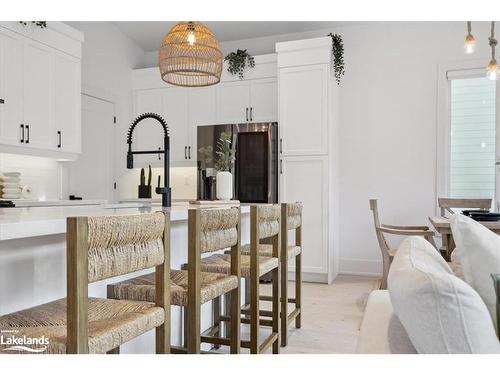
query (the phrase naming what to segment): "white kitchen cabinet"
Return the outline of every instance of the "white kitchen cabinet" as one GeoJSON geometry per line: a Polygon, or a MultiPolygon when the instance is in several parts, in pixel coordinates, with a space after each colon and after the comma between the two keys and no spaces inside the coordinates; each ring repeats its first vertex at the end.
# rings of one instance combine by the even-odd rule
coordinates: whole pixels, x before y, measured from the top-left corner
{"type": "Polygon", "coordinates": [[[282,145],[282,151],[284,155],[323,155],[327,153],[328,141],[328,104],[329,64],[324,64],[308,65],[279,68],[279,81],[280,91],[279,96],[280,118],[280,134],[282,145]]]}
{"type": "MultiPolygon", "coordinates": [[[[162,150],[164,145],[163,138],[163,131],[159,123],[153,119],[144,119],[135,129],[133,135],[132,149],[137,151],[162,150]]],[[[150,90],[137,90],[135,93],[135,117],[150,112],[155,113],[163,117],[168,123],[169,119],[165,117],[163,106],[163,89],[152,89],[150,90]]],[[[137,165],[160,163],[162,156],[159,154],[146,154],[144,155],[136,155],[134,159],[137,165]]]]}
{"type": "Polygon", "coordinates": [[[331,39],[327,37],[277,43],[279,92],[279,129],[281,141],[280,154],[280,199],[284,202],[303,201],[303,280],[331,283],[339,272],[339,199],[338,188],[339,182],[338,153],[339,135],[338,112],[338,90],[331,73],[331,39]]]}
{"type": "MultiPolygon", "coordinates": [[[[170,161],[172,165],[183,165],[188,159],[189,136],[188,117],[188,90],[184,88],[169,87],[161,89],[135,90],[135,116],[150,112],[160,115],[167,122],[170,140],[170,161]]],[[[161,125],[155,119],[147,119],[140,122],[140,124],[135,128],[133,138],[133,150],[147,151],[154,150],[163,150],[164,146],[164,134],[161,125]]],[[[150,155],[136,155],[137,166],[142,166],[148,163],[155,166],[162,165],[163,154],[154,154],[150,155]]]]}
{"type": "Polygon", "coordinates": [[[47,46],[31,39],[25,39],[24,47],[23,66],[24,77],[23,82],[23,105],[24,111],[23,122],[25,130],[25,146],[43,149],[54,149],[56,144],[54,124],[54,50],[47,46]]]}
{"type": "Polygon", "coordinates": [[[219,124],[223,124],[240,123],[249,121],[250,101],[250,85],[248,81],[244,81],[240,81],[221,83],[217,85],[217,120],[219,124]]]}
{"type": "Polygon", "coordinates": [[[81,106],[80,102],[81,88],[81,45],[83,34],[62,23],[52,22],[44,30],[32,30],[21,26],[15,22],[0,22],[0,100],[0,145],[4,152],[54,157],[64,159],[75,158],[81,151],[81,106]]]}
{"type": "Polygon", "coordinates": [[[81,153],[81,61],[75,57],[56,51],[54,58],[54,71],[55,85],[54,89],[55,105],[55,131],[53,135],[56,137],[56,148],[68,153],[81,153]]]}
{"type": "MultiPolygon", "coordinates": [[[[303,202],[303,272],[318,275],[326,275],[328,271],[328,250],[328,232],[329,228],[328,221],[329,192],[328,169],[328,158],[324,156],[314,156],[308,157],[293,156],[281,158],[280,164],[280,202],[294,202],[299,201],[303,202]]],[[[314,281],[327,281],[325,280],[310,280],[314,281]]]]}
{"type": "Polygon", "coordinates": [[[23,97],[22,72],[19,68],[22,64],[23,42],[22,38],[17,34],[8,30],[0,30],[0,144],[19,145],[22,139],[21,126],[23,114],[22,101],[23,97]]]}
{"type": "Polygon", "coordinates": [[[180,87],[176,87],[174,88],[168,88],[163,90],[163,113],[168,125],[170,137],[170,159],[172,163],[184,162],[188,160],[189,152],[189,138],[188,115],[188,89],[180,87]]]}
{"type": "Polygon", "coordinates": [[[250,106],[249,121],[254,122],[270,122],[277,121],[278,117],[278,90],[276,78],[270,78],[266,79],[250,80],[250,106]]]}
{"type": "Polygon", "coordinates": [[[277,121],[278,113],[277,98],[278,100],[277,81],[275,78],[266,78],[264,79],[244,80],[240,81],[221,83],[217,89],[217,116],[219,124],[234,123],[272,121],[277,121]]]}
{"type": "Polygon", "coordinates": [[[191,88],[188,92],[188,105],[189,137],[188,160],[197,161],[197,126],[216,124],[217,122],[217,93],[216,87],[212,86],[211,87],[191,88]]]}

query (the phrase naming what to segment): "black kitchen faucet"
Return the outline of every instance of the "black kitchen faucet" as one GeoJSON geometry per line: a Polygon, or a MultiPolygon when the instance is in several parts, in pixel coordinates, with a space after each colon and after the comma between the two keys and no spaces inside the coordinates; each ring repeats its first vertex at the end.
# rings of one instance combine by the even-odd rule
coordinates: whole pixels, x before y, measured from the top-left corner
{"type": "Polygon", "coordinates": [[[158,185],[155,190],[157,194],[162,194],[162,207],[171,207],[171,190],[169,186],[169,142],[168,127],[166,121],[160,116],[154,113],[146,113],[137,117],[131,125],[128,132],[127,141],[128,145],[127,158],[127,168],[132,169],[134,164],[133,157],[134,154],[164,154],[164,187],[160,187],[160,176],[158,176],[158,185]],[[138,123],[147,118],[155,119],[163,126],[164,136],[164,150],[140,151],[132,151],[132,142],[133,132],[138,123]]]}

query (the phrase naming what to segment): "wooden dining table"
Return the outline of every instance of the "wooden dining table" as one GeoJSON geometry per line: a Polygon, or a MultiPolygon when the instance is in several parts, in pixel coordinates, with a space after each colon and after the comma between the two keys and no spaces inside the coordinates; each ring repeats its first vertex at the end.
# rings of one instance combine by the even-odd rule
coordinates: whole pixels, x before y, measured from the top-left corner
{"type": "MultiPolygon", "coordinates": [[[[438,216],[434,217],[428,217],[431,223],[437,232],[441,234],[442,238],[443,245],[446,246],[447,252],[447,257],[449,257],[455,248],[455,244],[451,230],[450,219],[442,216],[438,216]]],[[[483,221],[479,223],[496,233],[500,235],[500,221],[483,221]]]]}

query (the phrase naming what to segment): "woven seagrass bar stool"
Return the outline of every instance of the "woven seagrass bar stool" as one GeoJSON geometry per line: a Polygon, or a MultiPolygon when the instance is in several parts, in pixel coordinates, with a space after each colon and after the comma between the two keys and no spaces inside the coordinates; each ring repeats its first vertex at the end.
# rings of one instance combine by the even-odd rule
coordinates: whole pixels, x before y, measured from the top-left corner
{"type": "Polygon", "coordinates": [[[47,345],[42,343],[32,348],[40,352],[56,354],[71,353],[117,353],[120,345],[151,330],[156,329],[156,353],[170,353],[170,266],[170,218],[169,213],[158,212],[152,214],[98,217],[75,217],[67,219],[67,298],[56,301],[0,317],[0,329],[4,331],[8,329],[14,337],[25,337],[38,338],[44,336],[48,339],[47,345]],[[156,303],[88,298],[88,284],[97,281],[149,268],[156,267],[156,303]]]}
{"type": "MultiPolygon", "coordinates": [[[[256,354],[266,351],[272,346],[272,352],[278,355],[280,344],[279,321],[280,308],[279,304],[280,298],[280,265],[279,261],[280,241],[280,205],[251,205],[250,210],[250,250],[248,255],[241,255],[241,277],[245,278],[245,284],[249,286],[249,302],[242,311],[245,316],[240,320],[246,324],[250,324],[250,340],[241,340],[241,346],[250,349],[251,354],[256,354]],[[260,277],[270,272],[272,273],[272,311],[268,311],[265,318],[261,317],[261,311],[259,307],[260,288],[259,281],[260,277]],[[268,239],[272,242],[270,256],[263,256],[257,251],[259,240],[268,239]],[[260,325],[272,327],[271,333],[259,344],[260,325]]],[[[230,257],[234,256],[232,251],[225,254],[215,254],[202,260],[201,267],[203,271],[227,274],[230,272],[229,261],[230,257]]],[[[217,320],[230,321],[230,317],[226,315],[220,315],[219,311],[214,311],[214,324],[218,324],[217,320]]],[[[226,299],[226,306],[233,303],[230,299],[226,299]]],[[[232,333],[231,329],[225,332],[232,333]]]]}
{"type": "MultiPolygon", "coordinates": [[[[295,320],[296,329],[301,327],[301,309],[302,253],[302,203],[298,202],[294,203],[281,203],[281,246],[280,253],[281,275],[281,346],[286,346],[288,342],[288,327],[290,323],[295,320]],[[289,297],[288,281],[289,261],[295,258],[295,298],[289,297]],[[290,245],[289,236],[291,231],[295,231],[295,243],[290,245]],[[294,309],[288,314],[288,303],[294,304],[294,309]]],[[[273,249],[272,245],[266,244],[259,244],[259,254],[263,257],[268,257],[272,256],[273,249]]],[[[242,255],[246,255],[250,253],[250,245],[244,245],[242,248],[242,255]]],[[[260,296],[260,300],[267,301],[273,301],[273,297],[269,296],[260,296]]],[[[245,288],[245,295],[249,294],[247,288],[245,288]]],[[[264,310],[262,313],[267,314],[264,310]]]]}
{"type": "MultiPolygon", "coordinates": [[[[229,346],[231,353],[238,354],[240,350],[240,239],[240,208],[232,208],[215,209],[188,209],[188,257],[187,270],[171,270],[171,304],[183,307],[186,312],[185,326],[186,332],[184,339],[185,347],[171,347],[171,353],[188,353],[195,354],[201,352],[201,343],[203,342],[229,346]],[[232,302],[230,310],[231,330],[231,337],[216,337],[207,335],[211,330],[201,333],[201,305],[225,295],[230,297],[232,302]],[[202,254],[214,252],[228,248],[232,248],[232,254],[228,260],[229,270],[226,274],[205,272],[201,272],[202,254]]],[[[114,284],[108,285],[108,298],[147,301],[155,301],[155,274],[150,274],[114,284]]]]}

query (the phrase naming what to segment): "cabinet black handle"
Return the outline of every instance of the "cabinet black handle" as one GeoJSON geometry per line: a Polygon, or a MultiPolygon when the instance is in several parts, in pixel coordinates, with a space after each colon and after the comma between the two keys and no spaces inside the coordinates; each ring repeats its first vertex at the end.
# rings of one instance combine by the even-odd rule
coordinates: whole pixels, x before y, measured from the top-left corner
{"type": "Polygon", "coordinates": [[[21,137],[20,141],[21,143],[25,143],[24,125],[25,124],[21,124],[20,126],[21,130],[21,137]]]}
{"type": "Polygon", "coordinates": [[[188,146],[188,159],[191,159],[191,146],[188,146]]]}
{"type": "Polygon", "coordinates": [[[28,144],[30,139],[30,136],[29,125],[25,125],[25,126],[27,133],[25,143],[28,144]]]}
{"type": "Polygon", "coordinates": [[[283,174],[283,161],[284,160],[280,159],[280,174],[283,174]]]}
{"type": "Polygon", "coordinates": [[[283,149],[282,144],[283,146],[282,138],[280,138],[280,153],[281,155],[283,151],[281,150],[283,149]]]}
{"type": "Polygon", "coordinates": [[[61,148],[62,142],[62,135],[61,131],[57,131],[58,139],[58,143],[57,147],[60,148],[61,148]]]}
{"type": "Polygon", "coordinates": [[[158,156],[158,160],[161,160],[161,154],[160,150],[161,152],[161,147],[158,147],[158,152],[159,150],[158,156]]]}
{"type": "Polygon", "coordinates": [[[248,122],[249,121],[248,118],[248,106],[246,109],[246,121],[248,122]]]}
{"type": "Polygon", "coordinates": [[[187,146],[185,146],[185,159],[187,159],[187,146]]]}
{"type": "Polygon", "coordinates": [[[250,121],[253,121],[253,107],[250,107],[250,121]]]}
{"type": "Polygon", "coordinates": [[[5,102],[5,100],[0,98],[0,104],[4,104],[5,102]]]}

